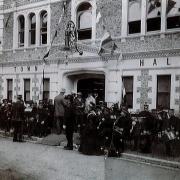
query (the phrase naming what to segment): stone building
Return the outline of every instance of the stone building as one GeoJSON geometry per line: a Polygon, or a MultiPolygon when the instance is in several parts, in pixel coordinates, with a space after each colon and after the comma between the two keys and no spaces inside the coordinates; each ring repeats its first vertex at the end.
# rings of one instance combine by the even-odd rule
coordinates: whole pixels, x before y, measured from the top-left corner
{"type": "Polygon", "coordinates": [[[0,0],[0,99],[7,98],[15,101],[17,94],[22,94],[25,101],[32,100],[37,101],[43,98],[54,98],[62,87],[66,88],[67,92],[76,91],[82,91],[85,96],[89,91],[98,93],[101,99],[106,101],[110,105],[115,102],[121,102],[122,98],[123,87],[125,87],[126,99],[129,109],[133,111],[142,110],[145,104],[149,105],[149,109],[155,109],[158,105],[162,105],[167,109],[174,109],[176,113],[180,113],[180,4],[180,0],[66,0],[0,0]],[[75,23],[78,34],[78,48],[84,52],[82,56],[77,52],[64,50],[65,29],[69,19],[75,23]],[[101,43],[102,38],[107,30],[117,47],[115,51],[109,50],[107,46],[101,54],[98,53],[101,43]],[[51,49],[45,67],[43,60],[44,55],[49,51],[50,45],[51,49]],[[99,22],[96,21],[99,13],[101,16],[99,22]],[[53,37],[54,39],[52,46],[51,45],[53,37]]]}

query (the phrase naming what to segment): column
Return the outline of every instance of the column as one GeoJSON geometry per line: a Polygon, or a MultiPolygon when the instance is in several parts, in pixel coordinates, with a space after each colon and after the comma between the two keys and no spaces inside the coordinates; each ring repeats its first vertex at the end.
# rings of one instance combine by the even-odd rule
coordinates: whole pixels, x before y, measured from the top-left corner
{"type": "Polygon", "coordinates": [[[18,19],[17,21],[18,15],[17,17],[16,13],[14,13],[14,17],[12,18],[14,18],[13,22],[14,20],[13,25],[13,49],[16,50],[14,49],[18,48],[18,19]]]}
{"type": "Polygon", "coordinates": [[[166,25],[166,12],[167,0],[162,0],[162,4],[161,15],[161,38],[164,38],[165,37],[166,25]]]}
{"type": "MultiPolygon", "coordinates": [[[[0,16],[0,55],[2,53],[2,49],[3,39],[3,35],[4,23],[3,22],[4,16],[2,13],[0,16]]],[[[3,0],[0,0],[0,7],[4,6],[3,5],[3,0]]]]}
{"type": "Polygon", "coordinates": [[[36,46],[37,48],[40,44],[40,27],[41,29],[40,24],[40,13],[38,13],[40,12],[36,13],[36,46]]]}
{"type": "Polygon", "coordinates": [[[50,5],[47,11],[48,15],[47,13],[47,45],[50,45],[51,37],[51,12],[50,5]]]}
{"type": "Polygon", "coordinates": [[[125,38],[127,37],[127,33],[128,21],[128,2],[130,1],[126,0],[122,0],[122,28],[121,32],[122,42],[125,42],[125,38]]]}
{"type": "Polygon", "coordinates": [[[92,8],[92,40],[95,45],[96,33],[96,10],[97,8],[95,3],[94,2],[96,1],[93,1],[92,8]]]}
{"type": "Polygon", "coordinates": [[[147,7],[146,9],[147,5],[147,0],[142,0],[141,3],[142,3],[141,6],[141,40],[144,40],[144,37],[146,33],[146,11],[147,7]]]}
{"type": "Polygon", "coordinates": [[[24,18],[25,18],[25,37],[24,46],[26,49],[29,45],[29,19],[27,14],[24,18]]]}

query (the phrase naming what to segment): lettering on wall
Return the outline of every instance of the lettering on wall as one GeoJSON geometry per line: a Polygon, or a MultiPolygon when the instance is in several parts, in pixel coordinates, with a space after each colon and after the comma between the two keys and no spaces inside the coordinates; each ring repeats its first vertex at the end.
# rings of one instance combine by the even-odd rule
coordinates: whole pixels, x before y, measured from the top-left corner
{"type": "Polygon", "coordinates": [[[18,72],[31,72],[38,71],[38,67],[36,66],[29,66],[25,67],[22,66],[18,67],[14,67],[14,71],[16,72],[20,71],[18,72]]]}
{"type": "MultiPolygon", "coordinates": [[[[151,65],[154,67],[159,66],[165,65],[166,66],[170,66],[171,64],[169,58],[164,59],[163,64],[162,63],[162,59],[161,61],[155,58],[154,58],[151,65]]],[[[139,66],[142,67],[146,66],[146,64],[144,60],[145,59],[140,59],[139,62],[139,66]]]]}

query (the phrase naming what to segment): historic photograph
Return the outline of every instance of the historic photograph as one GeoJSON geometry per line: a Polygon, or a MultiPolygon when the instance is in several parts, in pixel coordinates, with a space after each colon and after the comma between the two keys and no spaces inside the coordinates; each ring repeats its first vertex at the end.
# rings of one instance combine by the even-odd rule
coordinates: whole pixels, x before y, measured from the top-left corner
{"type": "Polygon", "coordinates": [[[180,180],[180,175],[180,0],[0,0],[0,180],[180,180]]]}

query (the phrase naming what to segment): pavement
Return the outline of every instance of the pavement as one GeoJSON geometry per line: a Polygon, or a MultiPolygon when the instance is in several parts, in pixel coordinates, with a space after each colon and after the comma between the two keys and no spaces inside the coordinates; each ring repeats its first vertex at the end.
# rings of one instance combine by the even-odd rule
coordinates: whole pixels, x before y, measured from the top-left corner
{"type": "Polygon", "coordinates": [[[21,143],[17,143],[5,138],[0,138],[0,167],[1,171],[6,171],[9,169],[19,174],[27,179],[36,180],[105,180],[104,160],[104,156],[87,156],[83,155],[76,151],[71,151],[65,150],[60,146],[48,146],[40,144],[28,143],[29,142],[21,143]]]}
{"type": "MultiPolygon", "coordinates": [[[[110,158],[104,159],[104,156],[87,156],[79,153],[75,147],[73,151],[67,151],[62,148],[66,144],[65,139],[65,135],[60,137],[54,134],[52,134],[47,137],[43,139],[34,137],[30,140],[26,137],[25,138],[27,141],[23,143],[18,143],[12,142],[12,137],[6,138],[0,137],[0,180],[18,180],[22,179],[33,180],[35,179],[40,180],[132,180],[162,180],[180,180],[180,163],[163,159],[153,157],[149,157],[141,154],[134,154],[127,152],[123,153],[120,158],[110,158]],[[57,146],[51,146],[56,143],[57,146]],[[14,179],[10,178],[13,177],[14,179]]],[[[76,139],[78,143],[78,135],[76,139]]]]}

